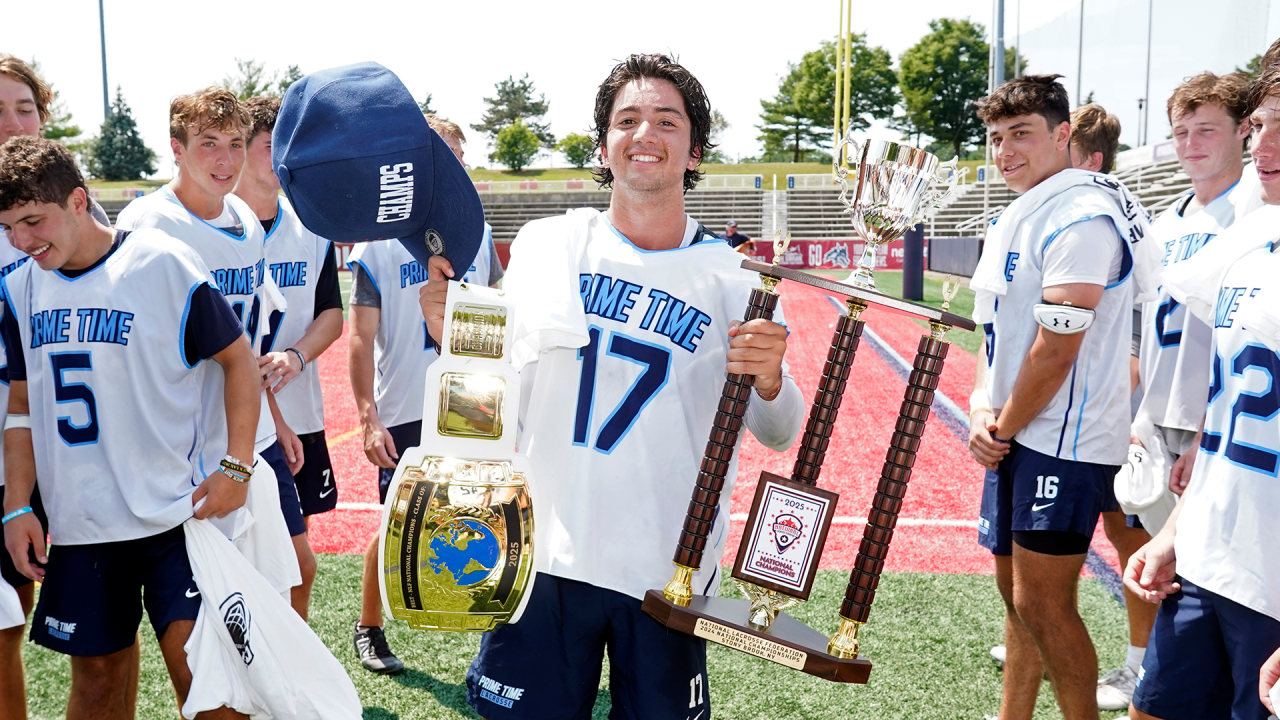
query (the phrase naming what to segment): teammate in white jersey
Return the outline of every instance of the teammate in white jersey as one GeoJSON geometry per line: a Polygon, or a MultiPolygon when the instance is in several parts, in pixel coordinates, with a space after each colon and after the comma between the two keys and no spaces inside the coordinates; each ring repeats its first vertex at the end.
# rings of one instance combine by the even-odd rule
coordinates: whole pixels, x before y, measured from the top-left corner
{"type": "MultiPolygon", "coordinates": [[[[56,141],[19,137],[0,148],[0,222],[13,245],[33,258],[3,279],[5,345],[11,390],[6,428],[8,457],[3,521],[7,552],[23,575],[43,582],[31,640],[71,657],[72,683],[67,718],[131,718],[133,647],[145,604],[181,704],[192,682],[184,648],[201,606],[180,526],[189,517],[223,517],[243,505],[259,401],[257,363],[227,300],[209,283],[209,272],[194,252],[155,229],[116,235],[89,216],[87,189],[72,155],[56,141]],[[29,503],[38,477],[48,507],[50,548],[29,503]],[[204,374],[225,376],[225,393],[205,394],[204,374]],[[206,405],[222,406],[223,427],[206,426],[206,405]],[[222,458],[209,473],[199,461],[207,449],[222,458]]],[[[205,717],[243,717],[223,708],[205,717]]]]}
{"type": "MultiPolygon", "coordinates": [[[[479,250],[464,277],[465,282],[479,283],[495,288],[505,273],[497,254],[492,235],[493,229],[489,223],[484,222],[484,236],[479,250]]],[[[465,166],[465,152],[463,146],[466,142],[465,134],[457,124],[434,114],[425,114],[428,125],[439,134],[460,162],[465,166]]]]}
{"type": "MultiPolygon", "coordinates": [[[[117,230],[157,228],[195,249],[211,272],[219,288],[231,304],[253,346],[257,347],[265,329],[263,316],[264,284],[271,281],[267,266],[264,233],[251,208],[231,192],[243,169],[248,116],[234,95],[224,89],[213,87],[172,100],[170,108],[171,145],[177,167],[173,181],[152,194],[133,200],[117,217],[117,230]]],[[[273,393],[265,389],[254,449],[270,464],[277,477],[283,515],[292,538],[307,531],[293,477],[304,458],[300,441],[281,417],[273,393]]],[[[310,587],[316,571],[315,557],[306,543],[296,543],[303,587],[310,587]]],[[[210,375],[206,392],[219,393],[221,380],[210,375]]],[[[305,597],[295,598],[294,607],[302,615],[306,610],[305,597]]],[[[215,424],[218,408],[209,407],[209,423],[215,424]]],[[[206,468],[216,464],[217,458],[206,458],[206,468]]]]}
{"type": "MultiPolygon", "coordinates": [[[[786,329],[765,319],[739,324],[756,277],[740,269],[741,257],[684,213],[683,194],[702,176],[696,169],[709,143],[710,107],[700,83],[684,68],[662,55],[633,55],[613,69],[598,91],[595,113],[596,139],[603,163],[595,176],[613,191],[608,213],[584,210],[527,224],[517,238],[504,287],[519,309],[511,342],[526,396],[519,444],[531,460],[538,511],[538,576],[522,620],[487,633],[467,678],[469,702],[483,718],[584,717],[595,702],[603,654],[609,649],[614,716],[630,718],[709,717],[704,641],[664,629],[640,611],[644,592],[665,585],[726,372],[756,377],[745,424],[764,445],[784,451],[798,435],[805,410],[801,392],[785,371],[786,329]]],[[[731,464],[723,498],[693,590],[716,593],[735,469],[731,464]]],[[[429,263],[432,276],[421,297],[429,328],[441,332],[448,268],[436,258],[429,263]]]]}
{"type": "Polygon", "coordinates": [[[1076,584],[1098,517],[1112,495],[1111,482],[1127,454],[1130,336],[1134,288],[1128,226],[1142,210],[1123,207],[1118,198],[1126,194],[1107,177],[1071,168],[1068,96],[1056,76],[1024,76],[1001,85],[978,106],[1006,184],[1021,195],[992,227],[973,283],[980,289],[974,317],[986,328],[985,353],[971,410],[970,452],[986,469],[978,540],[995,555],[997,583],[1006,605],[1006,659],[1001,719],[1031,718],[1042,675],[1047,672],[1065,718],[1096,718],[1096,655],[1076,606],[1076,584]]]}
{"type": "MultiPolygon", "coordinates": [[[[348,368],[361,424],[365,456],[378,468],[379,500],[383,503],[395,471],[400,452],[420,444],[426,369],[438,356],[433,338],[429,337],[418,301],[419,290],[427,280],[427,272],[400,242],[391,240],[358,244],[348,260],[353,274],[348,368]]],[[[364,667],[374,673],[393,674],[403,671],[403,663],[391,651],[384,635],[377,552],[379,534],[374,532],[367,543],[363,566],[361,614],[354,627],[353,646],[364,667]]],[[[462,281],[493,286],[502,276],[502,269],[492,251],[491,227],[485,222],[486,240],[462,281]]],[[[465,137],[457,125],[429,113],[427,121],[462,163],[465,137]]]]}
{"type": "MultiPolygon", "coordinates": [[[[0,54],[0,146],[12,138],[21,136],[40,137],[43,123],[49,119],[54,96],[51,90],[30,65],[16,57],[0,54]]],[[[0,629],[0,717],[22,720],[26,717],[25,686],[21,654],[25,623],[0,629]]],[[[7,553],[0,552],[0,582],[6,582],[16,589],[24,618],[34,605],[34,585],[31,580],[18,572],[7,553]]],[[[29,258],[6,241],[0,243],[0,277],[6,275],[29,258]]],[[[7,374],[0,368],[0,424],[7,415],[9,388],[7,374]]],[[[102,225],[110,227],[109,220],[99,204],[90,198],[91,216],[102,225]]],[[[47,531],[43,507],[38,491],[33,494],[31,503],[35,513],[47,531]]],[[[4,497],[2,433],[0,435],[0,505],[4,497]]]]}
{"type": "MultiPolygon", "coordinates": [[[[280,186],[271,164],[271,137],[281,101],[275,97],[255,97],[243,103],[250,120],[244,168],[235,187],[235,196],[246,202],[265,230],[267,269],[286,301],[286,310],[264,314],[258,349],[264,387],[274,393],[281,417],[301,443],[302,466],[293,473],[305,526],[309,528],[309,516],[333,510],[339,500],[324,431],[324,411],[317,359],[341,335],[343,322],[342,305],[334,244],[304,228],[288,200],[279,194],[280,186]]],[[[291,589],[293,607],[306,620],[314,573],[303,573],[303,583],[291,589]]],[[[305,531],[292,537],[298,558],[315,558],[305,531]]]]}
{"type": "Polygon", "coordinates": [[[1280,183],[1280,66],[1271,66],[1251,89],[1248,99],[1252,154],[1265,206],[1236,221],[1211,243],[1209,250],[1165,269],[1164,289],[1201,321],[1212,325],[1207,406],[1200,435],[1172,467],[1170,485],[1187,483],[1176,509],[1155,538],[1135,554],[1126,569],[1125,584],[1137,594],[1161,605],[1133,701],[1131,718],[1266,718],[1269,713],[1260,700],[1259,671],[1268,655],[1280,645],[1280,563],[1272,530],[1280,505],[1280,383],[1280,339],[1274,330],[1275,296],[1280,287],[1280,183]],[[1208,294],[1196,288],[1210,282],[1208,294]]]}

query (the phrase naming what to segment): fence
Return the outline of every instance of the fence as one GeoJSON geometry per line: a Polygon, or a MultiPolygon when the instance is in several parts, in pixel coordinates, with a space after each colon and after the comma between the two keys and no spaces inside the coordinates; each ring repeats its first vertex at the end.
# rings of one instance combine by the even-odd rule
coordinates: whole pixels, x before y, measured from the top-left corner
{"type": "MultiPolygon", "coordinates": [[[[473,181],[476,192],[498,194],[541,193],[594,192],[599,189],[594,179],[544,180],[531,179],[515,181],[473,181]]],[[[762,175],[706,175],[694,190],[745,189],[761,190],[762,186],[762,175]]]]}
{"type": "Polygon", "coordinates": [[[128,201],[148,194],[156,190],[156,188],[127,188],[90,188],[88,192],[90,197],[100,202],[117,202],[128,201]]]}

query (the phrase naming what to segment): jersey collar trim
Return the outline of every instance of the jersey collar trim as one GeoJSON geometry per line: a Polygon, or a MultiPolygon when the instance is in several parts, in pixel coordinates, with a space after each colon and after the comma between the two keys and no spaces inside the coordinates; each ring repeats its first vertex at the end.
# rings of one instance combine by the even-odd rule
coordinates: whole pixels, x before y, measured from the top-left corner
{"type": "Polygon", "coordinates": [[[606,213],[600,213],[599,217],[603,220],[606,227],[616,236],[638,252],[646,254],[653,254],[674,252],[687,249],[702,244],[691,242],[697,231],[698,225],[686,213],[686,227],[682,241],[681,246],[664,250],[646,250],[638,247],[628,238],[613,226],[606,213]]]}
{"type": "Polygon", "coordinates": [[[265,234],[264,239],[264,243],[270,240],[280,226],[283,219],[281,203],[277,198],[276,208],[277,206],[277,211],[274,222],[270,231],[265,234]]]}
{"type": "MultiPolygon", "coordinates": [[[[191,212],[173,193],[167,184],[160,189],[168,200],[176,204],[189,214],[192,218],[223,235],[238,242],[243,242],[247,240],[249,235],[248,227],[245,225],[244,235],[236,235],[221,228],[218,228],[207,221],[191,212]]],[[[230,208],[234,215],[239,216],[234,207],[230,208]]],[[[224,197],[223,202],[228,204],[228,200],[224,197]]],[[[242,225],[245,221],[241,218],[242,225]]]]}

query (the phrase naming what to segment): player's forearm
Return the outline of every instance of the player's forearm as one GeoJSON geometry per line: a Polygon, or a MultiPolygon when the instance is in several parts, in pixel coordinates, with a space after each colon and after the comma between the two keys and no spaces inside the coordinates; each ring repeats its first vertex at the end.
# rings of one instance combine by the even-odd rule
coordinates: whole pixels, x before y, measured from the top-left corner
{"type": "Polygon", "coordinates": [[[287,428],[287,423],[284,419],[282,413],[279,408],[278,403],[274,392],[269,389],[264,392],[268,405],[274,424],[278,427],[283,426],[287,428]]]}
{"type": "MultiPolygon", "coordinates": [[[[31,430],[27,428],[15,428],[4,431],[4,468],[5,484],[3,509],[5,514],[29,505],[36,484],[36,474],[31,430]]],[[[11,384],[8,411],[10,415],[21,415],[30,413],[25,382],[14,380],[11,384]]]]}
{"type": "Polygon", "coordinates": [[[348,345],[348,364],[352,390],[361,423],[366,424],[377,419],[374,388],[375,384],[374,341],[380,320],[380,309],[352,304],[351,311],[348,345]]]}
{"type": "Polygon", "coordinates": [[[257,361],[246,337],[242,336],[213,358],[222,368],[225,376],[224,391],[224,404],[227,421],[228,441],[227,453],[238,459],[250,461],[254,451],[254,442],[260,413],[262,392],[257,361]]]}
{"type": "Polygon", "coordinates": [[[341,308],[331,308],[322,312],[312,323],[302,337],[292,347],[301,352],[308,363],[314,362],[341,336],[343,321],[341,308]]]}
{"type": "Polygon", "coordinates": [[[784,374],[782,385],[777,396],[771,401],[766,401],[757,394],[752,397],[748,404],[744,422],[755,438],[764,445],[776,451],[785,451],[795,442],[803,425],[805,413],[805,403],[803,395],[792,377],[784,374]]]}
{"type": "Polygon", "coordinates": [[[1001,409],[997,422],[998,429],[995,435],[1002,440],[1009,440],[1035,418],[1048,404],[1066,381],[1085,334],[1063,335],[1040,330],[1022,365],[1010,396],[1001,409]]]}

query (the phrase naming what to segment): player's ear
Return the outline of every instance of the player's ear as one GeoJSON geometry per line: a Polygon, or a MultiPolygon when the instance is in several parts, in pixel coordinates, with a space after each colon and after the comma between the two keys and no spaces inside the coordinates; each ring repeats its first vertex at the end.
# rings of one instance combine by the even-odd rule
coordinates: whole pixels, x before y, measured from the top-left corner
{"type": "Polygon", "coordinates": [[[170,137],[170,142],[171,150],[173,154],[175,163],[181,163],[182,157],[185,147],[179,139],[170,137]]]}
{"type": "Polygon", "coordinates": [[[1055,145],[1059,151],[1069,148],[1071,137],[1071,127],[1069,121],[1064,121],[1057,126],[1055,133],[1055,145]]]}
{"type": "Polygon", "coordinates": [[[73,189],[70,195],[68,196],[66,205],[74,214],[79,215],[84,214],[88,211],[89,203],[87,196],[83,188],[78,187],[73,189]]]}
{"type": "Polygon", "coordinates": [[[686,166],[688,170],[696,170],[700,161],[702,154],[702,146],[693,146],[690,159],[686,166]]]}

